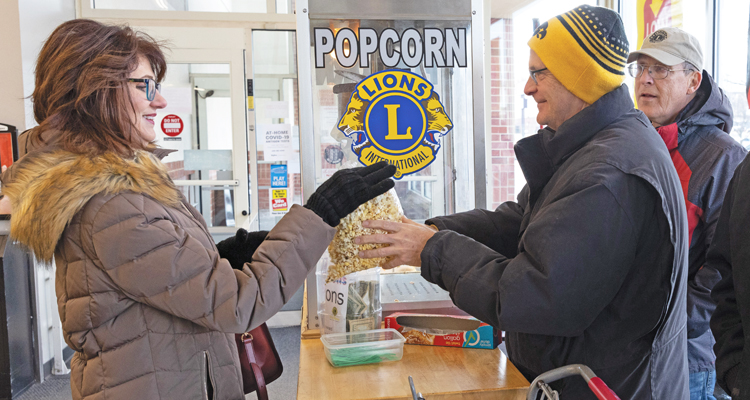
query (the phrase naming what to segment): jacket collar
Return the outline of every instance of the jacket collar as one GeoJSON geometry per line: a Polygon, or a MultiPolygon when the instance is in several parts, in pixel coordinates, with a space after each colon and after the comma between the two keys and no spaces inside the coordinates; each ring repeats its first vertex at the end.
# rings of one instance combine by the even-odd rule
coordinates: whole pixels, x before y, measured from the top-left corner
{"type": "Polygon", "coordinates": [[[519,140],[514,149],[520,165],[531,191],[531,202],[535,201],[538,194],[559,167],[573,154],[586,144],[596,134],[626,113],[634,109],[633,103],[626,86],[622,85],[610,92],[563,123],[558,130],[554,131],[547,127],[541,130],[535,135],[519,140]]]}
{"type": "Polygon", "coordinates": [[[733,113],[732,107],[727,97],[708,73],[704,70],[701,84],[694,97],[680,112],[677,116],[674,123],[656,128],[665,143],[670,151],[676,149],[679,143],[698,128],[706,126],[714,126],[727,133],[731,133],[733,113]]]}
{"type": "Polygon", "coordinates": [[[676,118],[676,122],[679,129],[678,133],[680,141],[693,131],[692,127],[714,126],[727,133],[731,133],[733,122],[733,110],[730,101],[723,91],[707,72],[704,70],[701,84],[695,96],[685,108],[680,112],[676,118]]]}
{"type": "Polygon", "coordinates": [[[96,156],[76,154],[61,150],[48,151],[38,151],[30,153],[13,165],[14,174],[12,180],[3,183],[3,193],[11,199],[12,213],[10,236],[32,250],[39,260],[52,261],[55,248],[64,230],[76,214],[98,193],[115,194],[128,191],[146,195],[167,206],[179,208],[182,196],[169,177],[166,168],[152,153],[137,150],[133,159],[125,159],[111,152],[96,156]]]}
{"type": "Polygon", "coordinates": [[[657,131],[666,145],[669,151],[676,149],[678,145],[678,123],[671,123],[673,124],[657,127],[657,131]]]}
{"type": "Polygon", "coordinates": [[[177,150],[170,149],[166,149],[157,147],[152,150],[152,154],[158,158],[160,160],[161,160],[170,154],[177,151],[177,150]]]}

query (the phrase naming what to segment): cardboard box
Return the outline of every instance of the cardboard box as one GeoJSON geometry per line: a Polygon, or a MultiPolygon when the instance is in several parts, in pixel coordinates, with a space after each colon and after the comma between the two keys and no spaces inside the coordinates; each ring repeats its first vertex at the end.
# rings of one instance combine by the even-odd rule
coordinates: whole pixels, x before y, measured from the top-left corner
{"type": "Polygon", "coordinates": [[[472,317],[437,314],[419,314],[399,312],[392,314],[385,318],[385,327],[398,330],[406,339],[406,344],[430,345],[439,346],[494,349],[502,342],[499,333],[495,328],[472,317]]]}

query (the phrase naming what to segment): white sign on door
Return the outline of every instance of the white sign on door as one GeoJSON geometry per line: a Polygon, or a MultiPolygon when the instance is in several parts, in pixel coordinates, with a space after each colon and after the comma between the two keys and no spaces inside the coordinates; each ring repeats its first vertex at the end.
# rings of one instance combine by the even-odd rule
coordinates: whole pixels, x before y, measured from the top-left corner
{"type": "Polygon", "coordinates": [[[289,124],[257,124],[257,134],[263,141],[264,161],[287,161],[291,159],[293,151],[291,125],[289,124]]]}

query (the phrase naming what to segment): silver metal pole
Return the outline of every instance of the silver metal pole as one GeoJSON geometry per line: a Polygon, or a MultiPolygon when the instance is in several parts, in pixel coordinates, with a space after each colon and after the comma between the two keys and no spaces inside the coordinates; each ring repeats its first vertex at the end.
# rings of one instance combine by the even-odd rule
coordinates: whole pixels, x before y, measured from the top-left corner
{"type": "MultiPolygon", "coordinates": [[[[310,66],[311,55],[310,46],[310,26],[308,0],[296,0],[297,29],[297,51],[298,73],[300,136],[300,155],[302,187],[304,203],[316,189],[315,150],[313,110],[312,73],[310,66]]],[[[315,268],[306,278],[307,296],[307,329],[316,329],[320,327],[317,318],[317,291],[315,275],[315,268]]]]}
{"type": "Polygon", "coordinates": [[[484,2],[480,0],[471,0],[471,6],[472,66],[473,105],[474,155],[474,174],[475,208],[486,208],[487,206],[485,146],[485,88],[484,81],[485,73],[484,56],[485,52],[484,17],[484,2]]]}

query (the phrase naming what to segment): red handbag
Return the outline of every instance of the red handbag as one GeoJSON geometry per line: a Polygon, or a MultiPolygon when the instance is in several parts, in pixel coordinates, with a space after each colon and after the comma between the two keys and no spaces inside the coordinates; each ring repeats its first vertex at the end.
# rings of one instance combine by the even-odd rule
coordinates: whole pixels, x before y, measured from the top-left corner
{"type": "Polygon", "coordinates": [[[236,334],[235,337],[239,353],[240,362],[242,371],[244,392],[247,394],[257,390],[258,400],[268,400],[266,385],[280,377],[283,371],[282,363],[274,344],[266,323],[252,330],[242,334],[236,334]]]}

